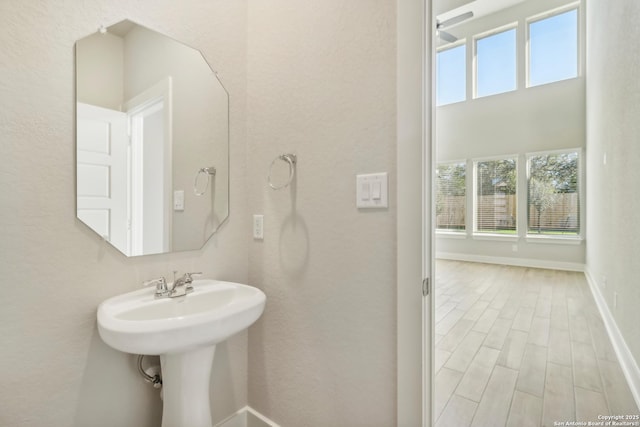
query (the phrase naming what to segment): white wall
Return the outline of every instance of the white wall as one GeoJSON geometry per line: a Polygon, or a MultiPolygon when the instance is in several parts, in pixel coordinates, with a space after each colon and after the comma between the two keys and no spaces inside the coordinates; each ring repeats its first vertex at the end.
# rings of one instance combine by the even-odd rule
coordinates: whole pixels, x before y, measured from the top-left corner
{"type": "MultiPolygon", "coordinates": [[[[533,243],[526,240],[526,208],[525,153],[571,148],[582,149],[585,145],[585,77],[581,74],[578,78],[525,89],[525,54],[521,48],[524,44],[524,19],[562,5],[565,1],[556,0],[534,1],[530,0],[509,9],[452,28],[451,32],[462,39],[471,40],[472,36],[514,22],[519,22],[517,67],[519,85],[517,91],[441,106],[436,109],[436,149],[438,162],[468,160],[468,176],[472,176],[471,159],[510,155],[518,155],[519,183],[518,206],[519,236],[517,241],[481,240],[473,239],[470,226],[464,239],[437,237],[436,250],[441,256],[485,260],[499,260],[517,264],[579,269],[584,264],[585,244],[554,244],[537,242],[533,243]],[[517,253],[513,249],[513,243],[517,244],[517,253]]],[[[468,184],[467,215],[472,215],[472,190],[468,184]]],[[[468,63],[472,62],[472,48],[469,42],[467,48],[468,63]]],[[[472,83],[472,75],[468,74],[468,88],[472,83]]]]}
{"type": "Polygon", "coordinates": [[[124,87],[123,64],[124,66],[123,39],[110,33],[102,34],[96,32],[93,36],[86,37],[82,42],[76,44],[76,85],[77,101],[88,104],[119,111],[123,101],[124,87]]]}
{"type": "Polygon", "coordinates": [[[250,331],[249,405],[282,426],[393,426],[396,419],[396,195],[392,191],[388,210],[358,211],[355,206],[355,174],[388,171],[390,189],[396,189],[396,3],[382,0],[363,1],[313,0],[300,3],[283,0],[251,1],[249,11],[248,112],[248,161],[249,213],[265,214],[264,240],[250,243],[249,273],[250,283],[263,289],[268,297],[264,315],[250,331]],[[271,161],[279,154],[290,152],[298,154],[297,179],[294,188],[275,192],[268,187],[266,178],[271,161]]]}
{"type": "Polygon", "coordinates": [[[587,154],[588,162],[587,189],[587,235],[588,243],[586,257],[587,271],[602,293],[622,335],[636,360],[640,360],[640,331],[638,320],[640,263],[637,258],[640,251],[640,230],[636,210],[640,208],[640,199],[635,192],[640,178],[640,121],[640,82],[638,78],[640,63],[640,3],[633,0],[610,2],[602,0],[590,0],[588,4],[587,111],[587,154]],[[616,308],[614,301],[614,293],[618,295],[616,308]]]}
{"type": "MultiPolygon", "coordinates": [[[[135,370],[134,358],[106,347],[98,336],[95,318],[97,305],[105,298],[138,288],[143,280],[171,273],[173,269],[204,272],[208,277],[247,282],[247,257],[238,254],[247,254],[246,189],[245,112],[247,2],[186,0],[178,3],[174,1],[75,0],[66,2],[6,0],[0,3],[0,144],[3,153],[0,168],[0,281],[4,296],[0,297],[0,380],[0,426],[150,427],[159,425],[161,404],[156,391],[142,382],[135,370]],[[207,59],[218,66],[221,79],[231,94],[231,193],[231,217],[203,250],[163,255],[126,258],[75,218],[75,148],[74,41],[96,31],[101,24],[108,25],[127,17],[201,49],[207,59]]],[[[239,335],[218,347],[213,371],[215,421],[220,420],[247,404],[247,334],[239,335]]]]}

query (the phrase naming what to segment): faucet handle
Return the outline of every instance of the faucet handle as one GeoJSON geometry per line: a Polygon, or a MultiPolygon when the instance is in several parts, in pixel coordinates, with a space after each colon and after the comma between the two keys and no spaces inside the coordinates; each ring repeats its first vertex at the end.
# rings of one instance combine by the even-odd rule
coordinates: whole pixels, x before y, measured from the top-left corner
{"type": "Polygon", "coordinates": [[[194,276],[200,276],[204,273],[200,272],[186,272],[184,276],[188,281],[192,281],[194,276]]]}
{"type": "Polygon", "coordinates": [[[161,277],[143,282],[143,287],[152,286],[153,284],[156,288],[156,294],[159,294],[167,291],[168,290],[166,280],[165,278],[161,276],[161,277]]]}
{"type": "Polygon", "coordinates": [[[180,279],[176,279],[176,274],[179,272],[174,270],[173,272],[174,280],[174,284],[177,280],[181,280],[185,283],[189,283],[193,280],[193,276],[199,276],[203,274],[202,272],[185,272],[180,279]]]}
{"type": "Polygon", "coordinates": [[[194,289],[192,284],[193,280],[193,276],[198,276],[202,275],[202,272],[188,272],[184,274],[185,290],[186,293],[192,292],[194,289]]]}

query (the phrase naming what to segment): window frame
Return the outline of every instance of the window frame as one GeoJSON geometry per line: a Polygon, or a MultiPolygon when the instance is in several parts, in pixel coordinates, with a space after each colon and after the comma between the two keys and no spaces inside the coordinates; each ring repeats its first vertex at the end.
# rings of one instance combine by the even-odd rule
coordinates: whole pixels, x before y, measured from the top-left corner
{"type": "Polygon", "coordinates": [[[585,202],[584,179],[583,175],[584,167],[584,149],[580,147],[575,148],[561,149],[525,153],[525,160],[526,174],[525,178],[526,186],[526,209],[527,215],[525,219],[526,221],[525,237],[527,242],[532,243],[553,243],[580,244],[584,239],[585,202]],[[529,199],[530,158],[542,156],[562,154],[569,154],[576,153],[578,157],[577,160],[577,170],[578,216],[579,232],[575,235],[541,235],[529,232],[529,211],[530,213],[529,199]]]}
{"type": "MultiPolygon", "coordinates": [[[[466,238],[469,231],[469,205],[468,201],[469,181],[470,178],[469,173],[469,165],[467,159],[462,159],[458,160],[448,160],[435,163],[436,170],[434,172],[434,181],[436,186],[434,194],[437,196],[437,184],[438,186],[437,177],[437,168],[442,165],[464,165],[465,169],[465,193],[464,214],[465,218],[464,229],[459,230],[445,229],[439,229],[436,223],[434,227],[435,231],[438,236],[443,236],[455,238],[466,238]]],[[[437,222],[437,213],[436,215],[436,220],[437,222]]],[[[436,205],[437,201],[435,201],[436,205]]]]}
{"type": "Polygon", "coordinates": [[[468,79],[469,69],[468,52],[469,48],[466,38],[462,38],[452,43],[436,48],[435,69],[435,86],[434,90],[436,95],[435,100],[435,107],[437,108],[468,101],[469,97],[468,79]],[[465,77],[464,82],[464,99],[444,104],[437,104],[438,86],[438,75],[437,56],[442,52],[458,48],[463,46],[465,47],[464,73],[465,77]]]}
{"type": "Polygon", "coordinates": [[[483,98],[514,92],[520,89],[519,86],[518,76],[520,71],[518,63],[519,45],[519,26],[517,21],[515,21],[472,36],[471,38],[472,60],[472,98],[475,99],[483,98]],[[511,30],[515,30],[515,54],[514,58],[515,62],[515,88],[511,90],[492,94],[479,96],[478,93],[478,49],[477,47],[478,41],[511,30]]]}
{"type": "Polygon", "coordinates": [[[580,1],[576,1],[526,18],[524,22],[525,40],[525,87],[528,89],[543,86],[554,83],[576,79],[582,76],[582,41],[581,36],[582,32],[581,23],[581,8],[580,1]],[[530,81],[531,71],[530,25],[534,23],[544,20],[576,9],[576,40],[577,44],[576,49],[576,76],[564,79],[538,84],[532,86],[530,81]]]}
{"type": "Polygon", "coordinates": [[[502,155],[478,158],[472,159],[473,169],[473,174],[472,178],[473,182],[472,189],[473,194],[472,209],[472,235],[474,239],[483,240],[494,240],[515,241],[519,240],[520,234],[520,224],[521,220],[519,212],[519,195],[521,190],[520,185],[520,154],[509,154],[507,155],[502,155]],[[513,233],[506,234],[487,232],[478,230],[478,165],[479,163],[500,160],[515,160],[516,190],[515,196],[516,206],[516,213],[515,217],[516,223],[515,229],[513,233]]]}

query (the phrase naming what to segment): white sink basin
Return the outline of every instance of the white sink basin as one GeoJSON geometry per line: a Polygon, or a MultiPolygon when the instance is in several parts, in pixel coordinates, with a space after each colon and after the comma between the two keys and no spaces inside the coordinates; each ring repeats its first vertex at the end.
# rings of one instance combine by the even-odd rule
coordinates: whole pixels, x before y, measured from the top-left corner
{"type": "Polygon", "coordinates": [[[97,315],[99,332],[104,342],[118,350],[134,354],[157,355],[168,353],[183,352],[192,348],[207,345],[215,344],[248,327],[258,319],[263,311],[266,299],[264,293],[256,288],[235,283],[210,280],[193,280],[194,291],[184,296],[175,298],[154,298],[154,289],[145,288],[111,298],[100,304],[97,315]]]}
{"type": "Polygon", "coordinates": [[[97,314],[99,334],[105,343],[118,350],[129,353],[151,355],[160,355],[162,368],[164,404],[162,426],[211,427],[210,398],[209,394],[210,376],[216,344],[248,327],[258,319],[264,310],[266,298],[264,293],[256,288],[236,283],[210,280],[193,280],[194,292],[175,298],[154,298],[155,289],[145,288],[108,299],[99,305],[97,314]]]}

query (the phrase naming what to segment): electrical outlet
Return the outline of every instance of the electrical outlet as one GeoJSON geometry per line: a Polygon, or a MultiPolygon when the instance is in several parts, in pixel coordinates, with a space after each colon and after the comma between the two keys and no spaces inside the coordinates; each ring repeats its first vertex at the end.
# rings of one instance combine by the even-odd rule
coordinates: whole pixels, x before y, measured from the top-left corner
{"type": "Polygon", "coordinates": [[[607,288],[607,277],[603,275],[602,278],[601,282],[602,284],[602,288],[605,289],[607,288]]]}
{"type": "Polygon", "coordinates": [[[512,251],[514,252],[518,252],[518,244],[512,244],[512,251]]]}
{"type": "Polygon", "coordinates": [[[264,216],[262,215],[253,215],[253,238],[257,240],[263,240],[264,238],[264,216]]]}
{"type": "Polygon", "coordinates": [[[175,190],[174,193],[174,203],[173,207],[174,211],[184,211],[184,205],[185,197],[184,190],[175,190]]]}

